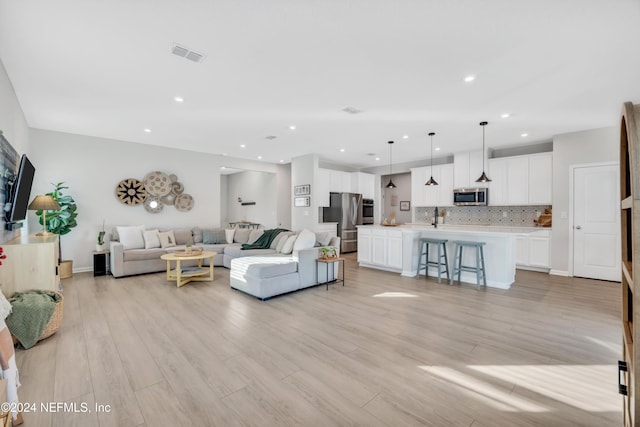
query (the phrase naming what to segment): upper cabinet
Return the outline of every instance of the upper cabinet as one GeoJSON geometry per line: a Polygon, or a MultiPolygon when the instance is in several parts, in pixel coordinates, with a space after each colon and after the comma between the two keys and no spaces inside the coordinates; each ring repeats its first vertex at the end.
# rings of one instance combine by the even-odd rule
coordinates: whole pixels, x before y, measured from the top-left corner
{"type": "Polygon", "coordinates": [[[489,184],[489,205],[497,206],[514,205],[543,205],[552,203],[552,153],[540,153],[536,154],[490,159],[487,173],[492,180],[489,184]]]}
{"type": "Polygon", "coordinates": [[[374,199],[375,191],[375,175],[367,173],[359,172],[353,172],[352,175],[352,181],[354,184],[354,192],[363,194],[363,198],[370,199],[374,199]]]}
{"type": "Polygon", "coordinates": [[[487,183],[479,183],[474,181],[481,176],[483,169],[483,150],[476,150],[476,151],[457,153],[454,156],[453,170],[454,174],[454,178],[453,185],[455,189],[462,188],[470,188],[487,187],[487,183]]]}
{"type": "Polygon", "coordinates": [[[443,164],[430,167],[411,168],[411,185],[412,203],[414,207],[426,206],[430,207],[439,206],[453,206],[454,172],[454,164],[443,164]],[[425,184],[432,174],[438,185],[436,186],[426,186],[425,184]]]}
{"type": "Polygon", "coordinates": [[[363,197],[373,199],[375,191],[375,176],[371,174],[359,172],[348,172],[336,170],[319,168],[318,173],[317,194],[318,206],[330,206],[330,192],[346,192],[361,193],[363,197]]]}

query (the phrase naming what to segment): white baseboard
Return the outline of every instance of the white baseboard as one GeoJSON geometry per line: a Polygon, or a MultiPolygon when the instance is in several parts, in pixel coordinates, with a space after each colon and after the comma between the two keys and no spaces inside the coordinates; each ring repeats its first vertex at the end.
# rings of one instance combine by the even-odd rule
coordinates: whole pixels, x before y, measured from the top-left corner
{"type": "Polygon", "coordinates": [[[548,274],[562,276],[566,277],[570,277],[568,271],[558,270],[551,269],[548,274]]]}

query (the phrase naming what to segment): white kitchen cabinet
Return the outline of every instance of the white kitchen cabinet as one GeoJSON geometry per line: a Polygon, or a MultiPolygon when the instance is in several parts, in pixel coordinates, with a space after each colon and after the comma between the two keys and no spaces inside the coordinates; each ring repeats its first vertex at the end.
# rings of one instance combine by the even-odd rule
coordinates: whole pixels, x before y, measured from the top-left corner
{"type": "Polygon", "coordinates": [[[551,230],[539,230],[527,234],[523,234],[516,236],[516,264],[517,268],[535,270],[539,271],[544,269],[546,271],[550,269],[550,252],[551,230]]]}
{"type": "Polygon", "coordinates": [[[330,170],[318,168],[318,178],[315,189],[312,188],[312,194],[316,197],[318,202],[318,206],[322,206],[326,207],[330,206],[330,196],[331,188],[330,183],[331,177],[330,170]]]}
{"type": "Polygon", "coordinates": [[[358,244],[357,257],[359,263],[364,263],[369,264],[372,262],[371,243],[372,245],[371,234],[371,229],[359,227],[357,237],[358,235],[358,244]]]}
{"type": "Polygon", "coordinates": [[[489,176],[492,180],[489,184],[489,205],[494,206],[521,205],[543,205],[552,203],[551,197],[552,191],[551,181],[552,171],[552,153],[547,153],[489,159],[489,176]]]}
{"type": "Polygon", "coordinates": [[[371,235],[371,263],[379,265],[387,265],[387,235],[386,230],[374,229],[371,235]]]}
{"type": "Polygon", "coordinates": [[[337,170],[330,170],[330,192],[352,192],[352,180],[351,173],[337,170]]]}
{"type": "Polygon", "coordinates": [[[391,229],[387,230],[386,261],[386,265],[391,268],[396,269],[402,269],[402,232],[398,230],[391,229]]]}
{"type": "MultiPolygon", "coordinates": [[[[472,151],[454,154],[454,179],[453,183],[455,189],[464,188],[480,188],[487,187],[487,183],[479,183],[474,181],[481,176],[483,169],[483,156],[485,153],[481,150],[472,151]]],[[[488,165],[485,159],[485,167],[488,165]]],[[[487,174],[491,176],[488,170],[487,169],[487,174]]]]}
{"type": "Polygon", "coordinates": [[[402,271],[402,248],[403,244],[402,239],[402,231],[391,227],[386,228],[376,227],[358,227],[358,262],[364,266],[368,265],[387,270],[398,271],[402,271]]]}
{"type": "Polygon", "coordinates": [[[534,205],[539,205],[552,204],[552,153],[542,153],[529,156],[529,204],[534,205]]]}
{"type": "Polygon", "coordinates": [[[426,167],[420,167],[418,168],[411,168],[411,202],[414,207],[419,207],[428,206],[426,196],[425,183],[428,178],[426,178],[426,167]]]}
{"type": "Polygon", "coordinates": [[[506,182],[507,204],[512,205],[527,205],[529,191],[528,187],[529,179],[529,165],[527,156],[507,157],[507,178],[506,182]]]}
{"type": "Polygon", "coordinates": [[[367,173],[359,172],[355,172],[351,174],[352,176],[352,190],[353,192],[362,194],[363,198],[370,199],[374,199],[375,191],[375,175],[367,173]]]}
{"type": "Polygon", "coordinates": [[[507,162],[506,158],[497,158],[495,159],[489,159],[488,163],[491,174],[488,176],[493,180],[489,183],[488,204],[491,206],[502,206],[507,205],[507,162]]]}
{"type": "Polygon", "coordinates": [[[430,167],[411,168],[412,198],[412,203],[414,207],[427,206],[453,206],[454,167],[452,163],[430,167]],[[425,184],[432,175],[439,184],[436,186],[426,186],[425,184]]]}

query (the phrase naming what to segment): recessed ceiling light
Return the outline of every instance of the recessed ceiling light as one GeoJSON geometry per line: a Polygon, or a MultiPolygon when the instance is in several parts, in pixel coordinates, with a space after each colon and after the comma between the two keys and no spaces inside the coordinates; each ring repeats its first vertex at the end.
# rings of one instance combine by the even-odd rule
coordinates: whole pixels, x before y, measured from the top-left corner
{"type": "Polygon", "coordinates": [[[527,137],[528,135],[528,133],[523,133],[522,132],[521,137],[527,137]]]}
{"type": "Polygon", "coordinates": [[[468,75],[464,78],[464,82],[468,83],[474,81],[476,77],[475,75],[468,75]]]}
{"type": "Polygon", "coordinates": [[[284,163],[284,159],[283,161],[282,159],[278,162],[283,163],[284,163]]]}
{"type": "Polygon", "coordinates": [[[346,150],[343,148],[342,148],[338,151],[343,152],[346,150]]]}
{"type": "Polygon", "coordinates": [[[149,133],[152,131],[150,130],[152,129],[146,128],[145,127],[144,132],[149,133]]]}
{"type": "Polygon", "coordinates": [[[509,118],[510,116],[510,114],[508,113],[503,113],[502,115],[501,113],[501,118],[509,118]]]}
{"type": "Polygon", "coordinates": [[[378,161],[380,160],[380,157],[376,157],[375,160],[378,161]]]}
{"type": "Polygon", "coordinates": [[[262,156],[257,156],[257,159],[261,160],[262,158],[262,156]]]}
{"type": "Polygon", "coordinates": [[[184,102],[184,98],[180,97],[181,96],[176,96],[175,98],[174,96],[174,100],[179,103],[180,103],[184,102]]]}
{"type": "Polygon", "coordinates": [[[294,125],[290,125],[289,128],[291,130],[295,130],[296,128],[296,126],[294,125]]]}
{"type": "Polygon", "coordinates": [[[363,112],[363,110],[358,109],[354,107],[349,106],[344,108],[341,110],[349,114],[358,114],[363,112]]]}
{"type": "Polygon", "coordinates": [[[240,146],[241,148],[245,148],[247,146],[245,144],[241,144],[240,146]]]}
{"type": "Polygon", "coordinates": [[[436,147],[435,150],[436,151],[440,151],[440,147],[436,147]]]}
{"type": "Polygon", "coordinates": [[[405,134],[405,136],[404,134],[402,138],[404,139],[408,139],[409,137],[409,135],[405,134]]]}

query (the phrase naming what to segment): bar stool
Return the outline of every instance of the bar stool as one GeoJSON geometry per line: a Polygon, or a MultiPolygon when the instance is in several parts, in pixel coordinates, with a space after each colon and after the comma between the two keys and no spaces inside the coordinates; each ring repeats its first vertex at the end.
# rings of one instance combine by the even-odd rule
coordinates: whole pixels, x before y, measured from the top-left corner
{"type": "Polygon", "coordinates": [[[454,241],[455,247],[455,251],[452,276],[450,282],[452,285],[457,272],[459,283],[462,271],[475,272],[477,277],[477,287],[480,288],[481,280],[483,285],[486,287],[486,277],[483,247],[486,243],[485,242],[467,241],[454,241]],[[468,266],[462,265],[463,251],[463,247],[475,248],[476,266],[468,266]]]}
{"type": "Polygon", "coordinates": [[[441,273],[445,271],[447,280],[450,279],[446,246],[447,240],[445,239],[419,238],[419,262],[416,277],[418,277],[422,269],[425,268],[425,277],[428,277],[428,270],[429,266],[436,266],[438,273],[438,283],[441,283],[441,273]],[[437,247],[437,261],[429,261],[429,246],[434,243],[437,247]],[[425,257],[425,261],[423,263],[423,256],[425,257]]]}

